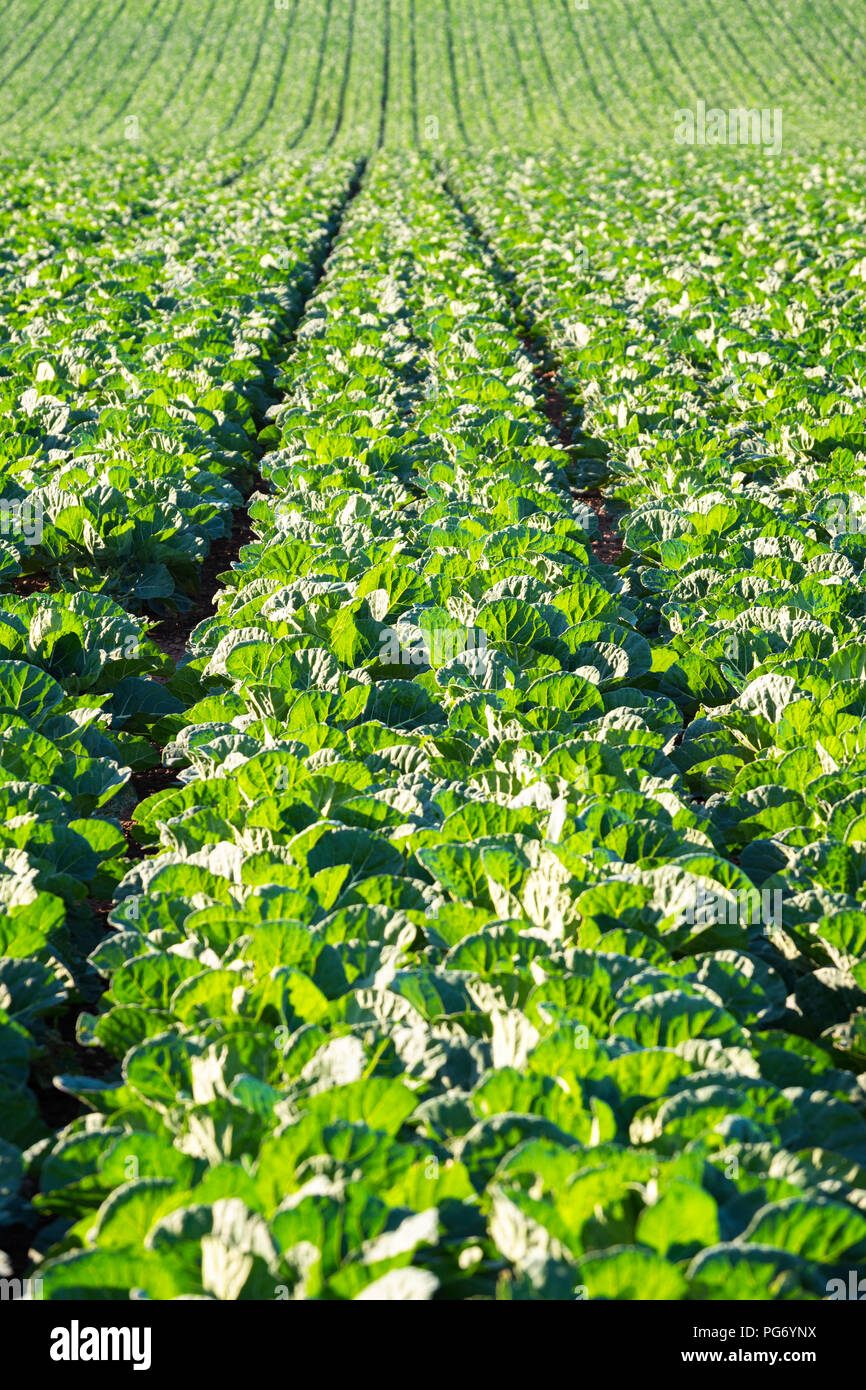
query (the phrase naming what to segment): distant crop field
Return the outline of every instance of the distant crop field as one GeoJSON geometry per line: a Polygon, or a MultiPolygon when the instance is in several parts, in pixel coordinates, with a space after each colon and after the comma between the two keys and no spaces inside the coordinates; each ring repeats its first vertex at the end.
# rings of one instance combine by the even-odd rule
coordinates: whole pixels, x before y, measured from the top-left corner
{"type": "Polygon", "coordinates": [[[856,0],[576,0],[8,0],[0,25],[0,1298],[100,1301],[835,1301],[866,1293],[866,542],[866,25],[856,0]]]}

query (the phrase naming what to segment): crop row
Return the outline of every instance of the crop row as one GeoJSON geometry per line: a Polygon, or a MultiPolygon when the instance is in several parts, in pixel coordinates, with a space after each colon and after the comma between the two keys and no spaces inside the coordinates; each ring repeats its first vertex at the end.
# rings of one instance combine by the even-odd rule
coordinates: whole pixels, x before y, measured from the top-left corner
{"type": "Polygon", "coordinates": [[[539,223],[549,233],[523,261],[515,281],[538,328],[554,342],[583,404],[583,427],[590,439],[575,472],[585,480],[607,477],[610,495],[624,503],[625,583],[642,610],[641,631],[665,649],[658,658],[689,722],[673,758],[691,794],[705,800],[731,854],[759,888],[786,894],[784,953],[809,971],[798,994],[799,1027],[864,1061],[863,856],[864,757],[862,683],[866,660],[866,603],[863,596],[866,422],[863,335],[866,318],[858,167],[828,175],[804,169],[800,183],[747,180],[741,169],[726,167],[688,207],[682,205],[682,184],[693,168],[666,169],[655,193],[634,198],[634,177],[648,174],[642,161],[611,194],[618,221],[613,232],[610,207],[565,237],[576,200],[588,206],[594,174],[576,165],[512,176],[506,206],[492,168],[467,194],[501,256],[509,261],[539,223]],[[796,243],[784,232],[799,217],[796,243]],[[848,967],[861,965],[857,990],[848,967]]]}
{"type": "Polygon", "coordinates": [[[255,431],[253,415],[266,409],[269,347],[291,330],[312,282],[316,257],[327,242],[329,219],[351,177],[346,168],[306,181],[294,160],[283,168],[270,166],[233,185],[163,209],[157,227],[140,227],[137,219],[125,220],[93,241],[84,229],[66,238],[61,252],[45,254],[37,228],[8,278],[2,304],[9,336],[2,350],[2,395],[7,421],[2,435],[5,575],[46,572],[52,580],[121,598],[127,608],[189,589],[210,541],[225,534],[250,462],[248,439],[255,431]],[[264,178],[272,191],[268,199],[260,197],[264,178]]]}
{"type": "MultiPolygon", "coordinates": [[[[686,557],[634,507],[621,568],[594,557],[595,516],[571,489],[612,474],[622,447],[663,447],[663,419],[637,431],[604,394],[654,357],[627,349],[605,377],[585,335],[556,331],[551,290],[533,318],[565,358],[565,388],[587,379],[585,441],[566,453],[544,411],[547,388],[511,302],[515,282],[530,303],[558,239],[529,239],[522,216],[554,229],[566,215],[542,164],[515,176],[504,207],[496,164],[468,200],[499,258],[485,248],[437,175],[416,159],[375,161],[273,386],[282,393],[259,436],[267,491],[249,505],[257,536],[228,575],[214,617],[199,625],[170,690],[183,705],[150,726],[178,780],[134,812],[136,835],[151,850],[119,883],[108,935],[89,958],[108,985],[97,1011],[79,1019],[78,1039],[115,1059],[104,1073],[59,1080],[94,1111],[29,1149],[23,1163],[49,1227],[39,1236],[45,1296],[272,1297],[814,1297],[866,1250],[866,1132],[857,1048],[827,1035],[826,998],[856,1034],[862,990],[859,898],[831,878],[857,862],[856,835],[830,843],[817,824],[778,821],[804,753],[770,742],[777,673],[748,670],[741,687],[720,661],[671,624],[667,589],[650,575],[680,567],[686,557]],[[793,753],[782,795],[765,793],[767,772],[793,753]]],[[[726,500],[692,507],[688,488],[674,495],[704,538],[749,492],[739,479],[726,500]]],[[[579,274],[563,314],[587,311],[598,282],[579,274]]],[[[825,716],[846,748],[848,689],[825,716]]],[[[761,540],[787,540],[777,514],[761,540]]],[[[623,335],[641,321],[628,300],[623,335]]]]}
{"type": "Polygon", "coordinates": [[[703,100],[710,108],[782,111],[786,146],[854,143],[862,133],[864,47],[857,0],[786,0],[785,5],[709,10],[695,0],[610,0],[603,6],[566,0],[514,0],[505,8],[495,0],[260,0],[154,0],[134,7],[122,0],[98,8],[89,0],[43,0],[39,7],[6,5],[0,18],[0,139],[7,147],[69,148],[70,144],[209,151],[337,148],[368,156],[381,140],[390,148],[539,149],[582,140],[599,151],[620,144],[673,148],[676,112],[703,100]]]}
{"type": "MultiPolygon", "coordinates": [[[[129,861],[121,823],[135,803],[130,774],[160,761],[151,726],[184,703],[162,684],[174,666],[148,635],[153,620],[135,616],[136,610],[189,603],[208,545],[231,528],[231,510],[255,472],[257,422],[273,398],[270,384],[329,245],[355,166],[342,164],[310,171],[296,162],[267,170],[268,197],[254,186],[204,196],[148,229],[125,211],[95,239],[86,225],[55,247],[16,219],[18,260],[5,285],[6,342],[0,352],[0,386],[8,412],[2,501],[5,592],[0,597],[0,794],[3,808],[0,944],[3,1014],[3,1139],[21,1145],[43,1133],[28,1075],[30,1063],[42,1065],[47,1022],[97,985],[85,955],[98,938],[90,904],[109,897],[129,861]]],[[[145,206],[154,189],[145,177],[138,191],[145,206]]]]}

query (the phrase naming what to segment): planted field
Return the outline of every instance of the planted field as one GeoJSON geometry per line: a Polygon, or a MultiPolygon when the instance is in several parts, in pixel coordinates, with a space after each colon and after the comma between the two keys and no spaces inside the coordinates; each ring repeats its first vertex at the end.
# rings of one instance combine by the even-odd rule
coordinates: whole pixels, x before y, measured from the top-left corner
{"type": "Polygon", "coordinates": [[[866,1256],[866,220],[862,147],[866,42],[854,0],[733,7],[681,0],[493,4],[493,0],[158,0],[148,5],[10,1],[0,22],[0,402],[0,1277],[36,1280],[43,1299],[817,1300],[850,1297],[866,1256]]]}

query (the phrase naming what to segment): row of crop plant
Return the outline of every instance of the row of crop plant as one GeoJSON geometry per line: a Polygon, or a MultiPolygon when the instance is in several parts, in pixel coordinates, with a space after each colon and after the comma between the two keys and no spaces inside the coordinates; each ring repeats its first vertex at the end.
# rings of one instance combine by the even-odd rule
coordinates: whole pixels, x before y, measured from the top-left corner
{"type": "MultiPolygon", "coordinates": [[[[98,980],[85,958],[100,936],[92,905],[109,897],[129,863],[122,824],[135,803],[130,774],[160,761],[152,727],[184,703],[162,685],[174,666],[149,636],[154,612],[189,603],[208,545],[231,528],[231,514],[256,471],[256,434],[282,354],[328,250],[355,172],[354,163],[277,161],[231,186],[209,187],[179,208],[170,186],[160,194],[160,171],[143,167],[137,180],[102,179],[98,159],[91,169],[106,222],[78,212],[75,197],[82,178],[60,161],[57,184],[72,190],[65,214],[60,203],[52,224],[11,205],[2,230],[9,273],[3,284],[4,341],[0,347],[0,394],[4,403],[2,520],[3,591],[0,595],[0,836],[0,1101],[4,1167],[20,1175],[21,1149],[46,1135],[31,1081],[50,1067],[56,1022],[97,991],[98,980]]],[[[22,1214],[17,1181],[3,1182],[3,1217],[11,1223],[22,1214]]]]}
{"type": "Polygon", "coordinates": [[[704,798],[726,848],[759,890],[784,895],[784,917],[770,938],[788,964],[788,1027],[820,1044],[815,1057],[861,1068],[866,1062],[866,918],[863,882],[866,865],[866,746],[864,742],[866,439],[863,336],[866,319],[859,164],[796,166],[758,180],[733,161],[699,179],[694,158],[672,168],[644,158],[624,167],[600,197],[597,174],[583,161],[541,162],[512,173],[505,197],[499,190],[500,166],[454,175],[502,260],[517,267],[514,283],[537,330],[555,345],[583,411],[583,427],[598,443],[594,460],[576,460],[573,470],[607,475],[611,496],[632,506],[623,524],[628,585],[642,608],[641,630],[659,649],[655,669],[682,708],[687,727],[672,757],[692,796],[704,798]],[[547,233],[520,262],[515,257],[539,224],[547,233]],[[655,187],[637,198],[637,180],[655,187]]]}
{"type": "Polygon", "coordinates": [[[673,675],[657,597],[627,554],[620,569],[593,556],[594,514],[573,498],[574,458],[559,446],[499,261],[486,252],[438,179],[414,158],[373,164],[276,384],[283,394],[261,435],[268,492],[250,505],[258,539],[242,551],[212,618],[198,627],[174,686],[186,705],[157,726],[180,786],[157,793],[134,813],[139,836],[152,850],[118,885],[111,934],[90,958],[109,986],[96,1013],[81,1016],[78,1036],[116,1058],[116,1072],[62,1082],[94,1109],[25,1155],[36,1208],[53,1217],[38,1268],[46,1296],[273,1297],[816,1297],[866,1249],[860,1198],[866,1129],[857,1069],[791,1027],[790,960],[755,907],[756,880],[735,861],[723,810],[691,792],[682,718],[703,696],[673,675]]]}

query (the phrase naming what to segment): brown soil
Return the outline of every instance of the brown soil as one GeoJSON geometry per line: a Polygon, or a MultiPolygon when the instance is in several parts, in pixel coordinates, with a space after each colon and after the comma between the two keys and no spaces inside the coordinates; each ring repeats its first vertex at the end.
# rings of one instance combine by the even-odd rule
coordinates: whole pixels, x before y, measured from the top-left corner
{"type": "Polygon", "coordinates": [[[591,540],[591,547],[596,557],[603,563],[615,566],[620,564],[623,552],[623,542],[616,530],[613,519],[606,509],[605,498],[599,490],[584,492],[572,490],[572,497],[590,507],[596,515],[599,528],[599,535],[591,540]]]}
{"type": "MultiPolygon", "coordinates": [[[[570,452],[572,445],[572,433],[566,423],[567,403],[559,384],[557,371],[552,367],[538,360],[538,350],[532,339],[524,335],[521,339],[524,348],[535,364],[534,373],[544,395],[541,408],[551,424],[563,449],[570,452]]],[[[598,518],[599,535],[590,541],[592,552],[602,563],[618,566],[622,559],[623,543],[615,528],[613,518],[607,510],[603,494],[597,489],[582,492],[572,489],[571,494],[575,499],[589,506],[598,518]]]]}
{"type": "MultiPolygon", "coordinates": [[[[255,539],[246,506],[235,511],[230,535],[215,542],[201,568],[199,592],[191,608],[186,611],[162,619],[150,631],[149,636],[164,653],[177,663],[186,652],[191,633],[198,624],[214,614],[213,600],[222,588],[218,576],[228,570],[237,559],[242,548],[255,539]]],[[[264,481],[257,473],[251,492],[267,490],[264,481]]]]}
{"type": "Polygon", "coordinates": [[[11,588],[18,595],[24,597],[29,596],[35,593],[50,592],[51,588],[50,579],[42,572],[35,574],[21,575],[11,581],[11,588]]]}
{"type": "MultiPolygon", "coordinates": [[[[136,804],[139,804],[158,791],[181,786],[173,769],[160,765],[134,774],[131,779],[131,784],[136,794],[136,804]]],[[[126,840],[128,855],[130,859],[137,862],[146,856],[149,850],[134,837],[132,817],[130,816],[120,819],[120,826],[126,840]]],[[[110,911],[110,902],[106,907],[110,911]]]]}
{"type": "MultiPolygon", "coordinates": [[[[478,222],[445,177],[442,184],[469,232],[483,250],[509,302],[515,318],[521,343],[532,363],[535,377],[542,394],[540,407],[552,426],[561,447],[570,454],[574,446],[573,432],[567,423],[569,407],[560,385],[559,371],[550,346],[532,336],[532,318],[515,287],[515,276],[500,261],[478,222]]],[[[602,563],[618,566],[621,562],[623,546],[612,517],[606,509],[604,497],[598,489],[582,492],[571,489],[571,496],[591,507],[598,519],[599,535],[589,542],[593,553],[602,563]]]]}

